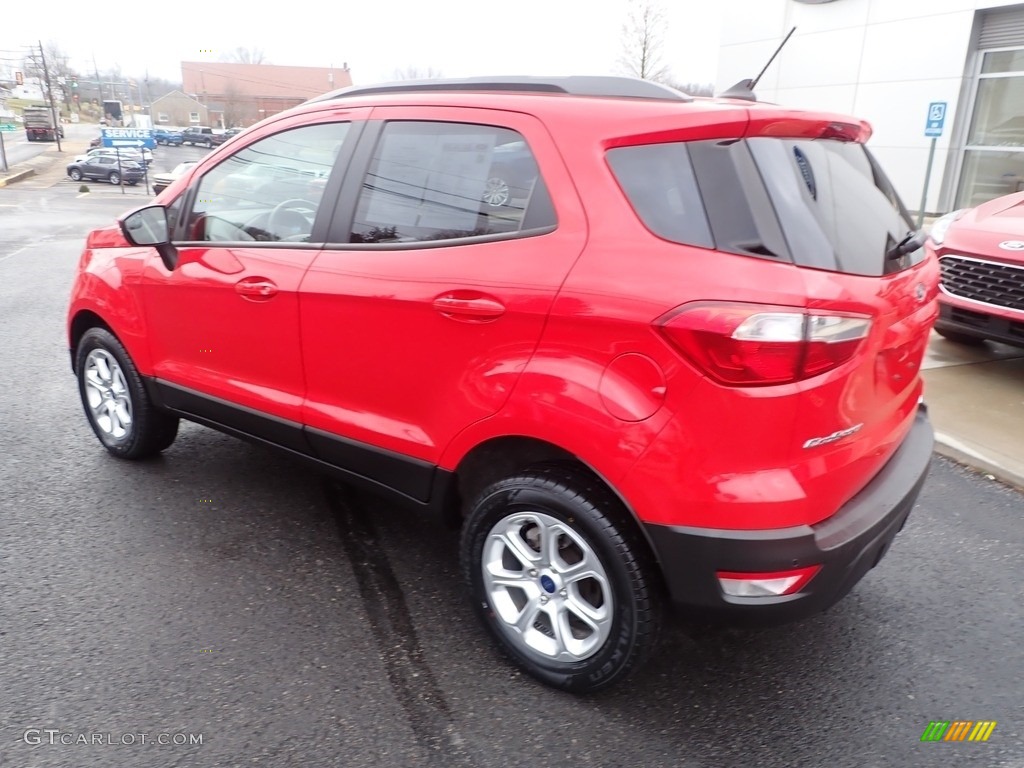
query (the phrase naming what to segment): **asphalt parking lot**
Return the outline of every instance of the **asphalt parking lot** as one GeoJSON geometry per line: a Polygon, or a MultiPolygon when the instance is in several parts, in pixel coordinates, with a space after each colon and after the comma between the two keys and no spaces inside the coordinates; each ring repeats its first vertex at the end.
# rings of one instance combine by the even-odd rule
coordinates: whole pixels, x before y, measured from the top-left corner
{"type": "MultiPolygon", "coordinates": [[[[1024,572],[1020,493],[938,457],[911,520],[881,564],[833,611],[798,624],[763,630],[728,629],[676,620],[669,624],[656,659],[625,685],[596,697],[576,698],[543,688],[505,664],[471,616],[456,563],[456,536],[413,514],[340,489],[275,454],[191,424],[157,461],[120,463],[100,449],[81,412],[62,332],[67,295],[85,231],[150,198],[141,190],[96,184],[84,195],[56,169],[0,190],[0,330],[6,363],[0,369],[0,489],[0,617],[0,765],[33,768],[127,765],[166,766],[692,766],[974,766],[1024,768],[1024,703],[1019,682],[1024,671],[1019,574],[1024,572]],[[923,730],[934,720],[996,720],[987,743],[921,743],[923,730]],[[82,734],[102,742],[80,744],[82,734]]],[[[206,149],[159,148],[154,167],[163,170],[206,149]]]]}

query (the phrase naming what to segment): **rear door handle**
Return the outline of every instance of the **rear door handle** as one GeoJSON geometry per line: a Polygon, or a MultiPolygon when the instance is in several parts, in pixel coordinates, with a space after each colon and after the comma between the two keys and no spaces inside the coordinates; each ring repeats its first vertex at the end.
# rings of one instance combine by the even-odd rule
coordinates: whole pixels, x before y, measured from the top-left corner
{"type": "Polygon", "coordinates": [[[456,292],[442,295],[434,300],[433,305],[434,309],[443,315],[451,319],[466,322],[484,322],[496,319],[503,315],[505,311],[504,305],[494,298],[475,293],[465,292],[456,292]]]}
{"type": "Polygon", "coordinates": [[[238,294],[247,299],[255,301],[265,301],[271,299],[278,293],[278,289],[276,285],[268,279],[260,277],[250,277],[242,280],[235,284],[235,289],[238,294]]]}

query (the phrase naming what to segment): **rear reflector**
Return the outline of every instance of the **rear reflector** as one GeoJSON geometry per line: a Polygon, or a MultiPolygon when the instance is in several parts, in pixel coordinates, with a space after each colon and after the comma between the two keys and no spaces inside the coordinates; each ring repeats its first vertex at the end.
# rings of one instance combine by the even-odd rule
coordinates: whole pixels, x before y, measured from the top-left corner
{"type": "Polygon", "coordinates": [[[763,386],[789,383],[818,375],[841,365],[852,358],[871,328],[871,319],[865,316],[836,313],[811,312],[794,307],[718,302],[699,302],[678,308],[655,322],[660,331],[688,360],[720,383],[739,386],[763,386]]]}
{"type": "Polygon", "coordinates": [[[787,571],[755,573],[717,572],[717,578],[725,595],[736,597],[759,597],[778,596],[794,594],[804,587],[822,567],[815,565],[809,567],[787,571]]]}

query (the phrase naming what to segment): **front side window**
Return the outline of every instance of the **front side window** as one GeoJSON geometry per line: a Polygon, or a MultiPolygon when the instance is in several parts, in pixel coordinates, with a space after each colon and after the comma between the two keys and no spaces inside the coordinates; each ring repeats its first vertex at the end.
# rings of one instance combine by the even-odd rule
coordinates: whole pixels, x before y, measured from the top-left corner
{"type": "Polygon", "coordinates": [[[329,123],[298,128],[270,136],[240,150],[204,175],[199,184],[187,225],[186,239],[221,242],[309,242],[314,221],[335,160],[348,132],[349,123],[329,123]]]}
{"type": "Polygon", "coordinates": [[[411,121],[386,123],[377,145],[358,202],[351,235],[352,243],[399,243],[443,240],[505,234],[554,226],[555,215],[533,154],[524,138],[515,131],[492,126],[452,123],[411,121]]]}

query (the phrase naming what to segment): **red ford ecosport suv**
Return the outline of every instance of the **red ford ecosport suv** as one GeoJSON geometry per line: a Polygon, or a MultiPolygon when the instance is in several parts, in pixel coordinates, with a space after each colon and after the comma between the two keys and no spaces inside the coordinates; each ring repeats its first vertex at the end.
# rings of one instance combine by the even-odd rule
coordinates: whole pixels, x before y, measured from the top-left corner
{"type": "Polygon", "coordinates": [[[869,126],[849,117],[788,109],[741,98],[698,99],[640,80],[583,77],[478,79],[357,87],[326,95],[262,122],[203,160],[146,207],[89,236],[71,296],[68,327],[71,356],[87,418],[103,445],[116,456],[137,460],[169,448],[182,418],[269,445],[391,498],[460,520],[464,572],[474,608],[499,645],[524,669],[551,685],[581,693],[613,684],[650,652],[662,603],[741,618],[792,620],[830,607],[879,561],[906,520],[926,474],[934,438],[922,404],[919,369],[937,309],[938,270],[889,181],[865,146],[869,126]]]}

